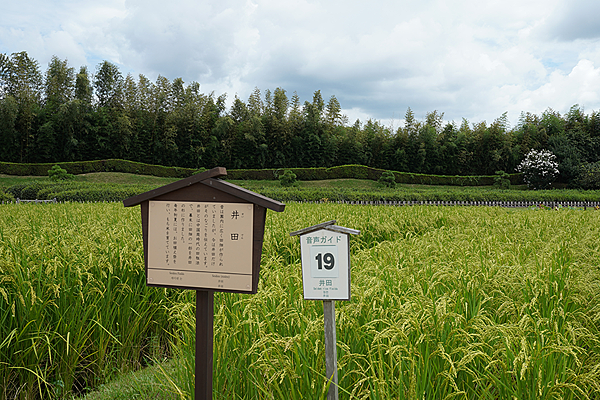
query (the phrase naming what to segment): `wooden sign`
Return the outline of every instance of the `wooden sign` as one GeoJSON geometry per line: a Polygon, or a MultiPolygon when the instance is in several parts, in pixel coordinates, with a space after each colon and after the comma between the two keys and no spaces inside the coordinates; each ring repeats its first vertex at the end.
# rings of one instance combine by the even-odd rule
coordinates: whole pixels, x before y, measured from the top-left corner
{"type": "Polygon", "coordinates": [[[196,289],[196,354],[194,399],[199,400],[212,399],[213,343],[214,291],[252,293],[257,291],[267,208],[279,212],[283,211],[286,205],[216,178],[226,175],[226,168],[214,168],[151,191],[127,199],[123,202],[126,207],[141,205],[142,228],[147,286],[196,289]]]}
{"type": "Polygon", "coordinates": [[[286,205],[216,178],[227,174],[225,168],[215,168],[210,170],[125,200],[125,207],[141,205],[146,277],[148,286],[171,287],[187,289],[253,293],[257,291],[265,221],[267,208],[279,212],[284,210],[286,205]]]}

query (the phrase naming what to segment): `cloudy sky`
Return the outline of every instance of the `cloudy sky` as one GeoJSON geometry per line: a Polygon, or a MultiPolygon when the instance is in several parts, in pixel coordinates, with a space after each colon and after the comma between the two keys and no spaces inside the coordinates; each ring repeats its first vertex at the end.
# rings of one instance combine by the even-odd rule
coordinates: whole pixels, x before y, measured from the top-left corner
{"type": "Polygon", "coordinates": [[[247,99],[255,87],[263,90],[281,87],[291,96],[295,90],[303,101],[311,100],[313,91],[320,90],[325,100],[335,94],[350,120],[374,118],[387,125],[400,125],[409,106],[419,120],[434,109],[443,112],[445,121],[491,122],[506,112],[512,125],[516,124],[521,112],[541,113],[549,107],[564,114],[573,104],[580,104],[587,114],[600,109],[600,4],[597,0],[458,0],[384,1],[326,0],[23,0],[5,2],[0,13],[0,53],[26,52],[39,62],[43,72],[54,54],[76,68],[86,64],[92,72],[103,59],[118,64],[122,73],[142,74],[154,81],[159,74],[172,80],[177,77],[201,83],[202,91],[247,99]]]}

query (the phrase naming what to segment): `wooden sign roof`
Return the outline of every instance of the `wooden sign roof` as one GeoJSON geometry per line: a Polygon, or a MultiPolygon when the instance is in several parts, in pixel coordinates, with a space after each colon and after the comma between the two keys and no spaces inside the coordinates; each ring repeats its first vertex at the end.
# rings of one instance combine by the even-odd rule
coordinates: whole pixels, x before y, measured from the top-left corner
{"type": "Polygon", "coordinates": [[[220,180],[215,178],[227,175],[226,169],[222,167],[217,167],[212,169],[172,183],[150,191],[125,199],[123,203],[125,207],[135,206],[163,195],[197,184],[202,184],[241,199],[272,210],[278,212],[282,212],[285,208],[285,204],[279,202],[225,181],[220,180]]]}

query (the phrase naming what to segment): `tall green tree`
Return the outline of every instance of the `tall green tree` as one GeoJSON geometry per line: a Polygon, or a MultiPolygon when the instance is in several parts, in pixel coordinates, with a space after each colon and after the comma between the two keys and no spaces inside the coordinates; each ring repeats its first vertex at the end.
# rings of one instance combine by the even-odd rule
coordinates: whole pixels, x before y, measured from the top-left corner
{"type": "Polygon", "coordinates": [[[43,84],[43,78],[39,68],[39,64],[25,52],[14,53],[9,57],[4,54],[0,61],[0,91],[3,98],[11,97],[15,100],[17,107],[17,115],[14,121],[14,125],[10,124],[16,134],[19,145],[16,158],[11,161],[20,162],[29,162],[35,154],[35,140],[39,122],[36,117],[40,113],[43,84]]]}
{"type": "Polygon", "coordinates": [[[405,115],[404,134],[407,139],[407,144],[404,150],[404,155],[406,158],[406,162],[409,172],[423,173],[426,163],[427,152],[423,138],[420,134],[422,126],[421,122],[417,121],[411,108],[409,107],[405,115]]]}
{"type": "Polygon", "coordinates": [[[154,125],[154,134],[155,138],[154,145],[155,158],[157,159],[159,164],[171,166],[176,165],[177,155],[178,150],[177,143],[177,128],[172,123],[169,117],[172,110],[173,99],[172,98],[172,86],[170,81],[165,77],[159,75],[153,87],[153,103],[154,125]]]}
{"type": "Polygon", "coordinates": [[[72,113],[74,107],[70,103],[74,100],[75,84],[75,75],[74,68],[68,66],[67,60],[61,60],[57,57],[53,56],[46,71],[44,85],[45,100],[42,114],[43,124],[39,130],[36,141],[36,154],[38,161],[49,162],[54,160],[63,161],[73,161],[78,142],[74,136],[74,117],[72,113]]]}
{"type": "Polygon", "coordinates": [[[255,116],[258,117],[262,116],[264,109],[264,104],[261,95],[261,91],[256,87],[253,91],[249,97],[247,104],[248,110],[251,116],[255,116]]]}
{"type": "Polygon", "coordinates": [[[85,160],[92,159],[90,152],[95,140],[95,134],[93,122],[94,118],[92,105],[93,97],[93,89],[92,84],[87,67],[82,65],[75,77],[74,99],[69,106],[72,121],[73,136],[76,147],[73,156],[73,160],[85,160]]]}
{"type": "Polygon", "coordinates": [[[287,166],[288,155],[291,144],[291,127],[287,116],[290,103],[285,90],[281,88],[276,88],[273,93],[272,101],[265,101],[268,105],[262,118],[265,135],[265,140],[268,150],[268,154],[266,162],[269,167],[283,168],[287,166]]]}
{"type": "Polygon", "coordinates": [[[137,85],[135,93],[137,99],[136,101],[135,116],[133,124],[136,132],[134,145],[136,149],[136,160],[141,162],[153,164],[158,163],[157,152],[157,133],[155,127],[156,120],[154,109],[154,84],[144,75],[140,74],[137,81],[137,85]]]}
{"type": "Polygon", "coordinates": [[[357,120],[354,125],[340,129],[338,127],[336,137],[338,141],[338,151],[336,160],[339,165],[359,164],[362,165],[366,164],[366,158],[363,144],[359,139],[361,135],[361,123],[357,120]]]}
{"type": "Polygon", "coordinates": [[[438,143],[438,163],[435,167],[435,173],[442,175],[458,175],[458,160],[457,129],[454,123],[447,123],[439,134],[437,139],[438,143]]]}
{"type": "Polygon", "coordinates": [[[176,78],[172,84],[172,101],[173,109],[168,124],[177,128],[177,135],[175,139],[178,151],[178,156],[177,165],[192,168],[198,168],[203,166],[203,146],[205,142],[206,134],[202,132],[202,109],[206,102],[206,97],[200,93],[199,84],[195,83],[186,86],[181,78],[176,78]]]}
{"type": "Polygon", "coordinates": [[[125,112],[124,101],[124,78],[116,65],[107,61],[104,61],[98,65],[93,84],[97,101],[96,106],[96,140],[93,147],[94,149],[93,158],[122,158],[127,153],[131,140],[131,124],[125,112]]]}
{"type": "Polygon", "coordinates": [[[336,97],[332,95],[327,104],[325,110],[325,122],[330,130],[332,130],[336,127],[345,125],[347,122],[347,117],[342,114],[342,109],[340,104],[336,97]]]}
{"type": "Polygon", "coordinates": [[[108,61],[103,61],[98,65],[93,84],[95,93],[97,98],[97,104],[98,108],[122,108],[123,104],[123,76],[116,65],[108,61]]]}
{"type": "Polygon", "coordinates": [[[325,105],[319,90],[313,94],[313,102],[304,102],[303,115],[304,119],[301,133],[303,153],[304,156],[301,160],[303,167],[317,167],[327,165],[335,158],[335,154],[327,154],[323,152],[327,147],[324,125],[322,122],[322,118],[325,105]]]}
{"type": "Polygon", "coordinates": [[[53,114],[57,112],[59,107],[69,102],[74,99],[75,79],[75,75],[74,68],[68,66],[68,60],[61,60],[57,57],[53,56],[50,62],[46,73],[44,85],[45,93],[45,106],[47,114],[53,114]]]}
{"type": "Polygon", "coordinates": [[[19,140],[19,134],[16,128],[16,123],[19,111],[19,106],[16,100],[13,96],[8,96],[4,98],[0,97],[0,143],[3,143],[0,147],[0,161],[18,162],[20,157],[19,152],[20,145],[19,140]]]}
{"type": "Polygon", "coordinates": [[[75,81],[75,99],[79,100],[83,104],[91,107],[92,104],[93,90],[90,78],[87,67],[82,66],[76,76],[75,81]]]}
{"type": "Polygon", "coordinates": [[[8,90],[8,78],[9,70],[11,63],[10,59],[5,53],[0,53],[0,100],[6,97],[8,90]]]}

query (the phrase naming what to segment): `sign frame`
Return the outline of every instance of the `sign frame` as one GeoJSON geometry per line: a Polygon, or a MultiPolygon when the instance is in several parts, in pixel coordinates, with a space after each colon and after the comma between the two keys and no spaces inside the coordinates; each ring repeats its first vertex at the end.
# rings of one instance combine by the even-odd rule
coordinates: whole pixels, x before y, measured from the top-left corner
{"type": "Polygon", "coordinates": [[[206,290],[239,293],[256,293],[258,286],[266,214],[267,208],[280,213],[285,210],[285,204],[279,202],[217,178],[227,174],[226,169],[222,167],[217,167],[212,169],[130,198],[123,201],[125,207],[140,205],[141,209],[142,228],[146,282],[147,286],[185,289],[192,290],[206,290]],[[213,203],[217,204],[226,203],[237,203],[243,206],[251,206],[253,222],[252,231],[252,282],[249,288],[237,289],[214,287],[214,285],[192,285],[178,282],[167,284],[163,282],[157,283],[149,281],[149,215],[150,201],[188,202],[213,203]]]}
{"type": "Polygon", "coordinates": [[[351,269],[349,243],[349,234],[359,234],[361,231],[335,225],[336,221],[333,220],[290,233],[291,236],[299,236],[301,245],[301,258],[304,300],[334,300],[351,301],[351,296],[351,269]],[[333,263],[329,276],[326,268],[333,263]],[[336,285],[332,284],[335,278],[336,285]]]}
{"type": "Polygon", "coordinates": [[[195,378],[194,399],[199,400],[212,400],[214,319],[214,291],[229,292],[254,293],[257,291],[267,208],[281,213],[286,208],[284,204],[216,178],[226,175],[226,168],[217,167],[207,171],[203,172],[139,195],[127,199],[123,201],[125,207],[140,205],[141,213],[146,281],[147,286],[196,290],[196,323],[195,378]],[[252,287],[248,290],[232,290],[221,288],[178,285],[155,284],[149,281],[148,267],[149,247],[149,209],[151,201],[170,201],[213,204],[232,203],[249,206],[252,210],[252,287]]]}
{"type": "Polygon", "coordinates": [[[348,235],[326,229],[321,229],[300,235],[303,284],[303,294],[305,300],[350,300],[350,268],[348,235]]]}
{"type": "Polygon", "coordinates": [[[126,207],[140,206],[142,217],[142,234],[144,245],[144,262],[146,273],[146,286],[175,288],[180,289],[190,289],[196,291],[196,354],[194,398],[198,400],[212,400],[213,360],[214,291],[240,293],[256,293],[258,286],[258,282],[267,208],[279,212],[285,211],[285,204],[216,178],[227,175],[225,168],[217,167],[124,200],[122,204],[126,207]],[[149,281],[148,268],[149,246],[149,209],[151,201],[159,201],[220,204],[231,203],[252,207],[252,242],[251,246],[252,278],[252,287],[247,290],[233,290],[222,288],[182,285],[155,284],[149,281]]]}

